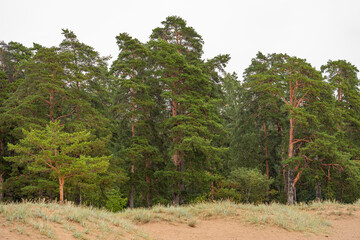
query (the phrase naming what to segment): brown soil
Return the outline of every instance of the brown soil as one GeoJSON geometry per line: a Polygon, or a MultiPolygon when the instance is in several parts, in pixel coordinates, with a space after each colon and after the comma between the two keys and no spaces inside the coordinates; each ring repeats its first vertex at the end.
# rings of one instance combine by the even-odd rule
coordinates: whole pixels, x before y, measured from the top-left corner
{"type": "MultiPolygon", "coordinates": [[[[203,239],[210,240],[218,240],[222,239],[231,240],[241,240],[239,239],[256,240],[286,240],[290,239],[295,240],[318,240],[322,239],[345,240],[360,239],[360,213],[359,209],[350,215],[342,214],[338,214],[329,211],[311,212],[315,214],[319,214],[330,221],[332,226],[326,234],[314,235],[314,234],[289,231],[275,226],[258,226],[242,222],[241,219],[229,218],[202,220],[198,220],[195,227],[191,227],[186,224],[161,222],[153,222],[137,226],[148,233],[152,239],[165,240],[199,240],[203,239]]],[[[12,224],[0,216],[0,239],[7,240],[34,240],[47,239],[47,237],[40,234],[39,230],[35,230],[29,226],[21,225],[20,223],[12,224]]],[[[73,235],[59,224],[55,223],[50,223],[57,239],[61,239],[71,240],[76,239],[73,235]]],[[[104,239],[138,239],[135,235],[126,233],[121,236],[108,236],[104,239]]],[[[86,236],[86,239],[97,239],[101,236],[86,236]]],[[[76,228],[81,228],[81,226],[73,226],[76,228]]]]}

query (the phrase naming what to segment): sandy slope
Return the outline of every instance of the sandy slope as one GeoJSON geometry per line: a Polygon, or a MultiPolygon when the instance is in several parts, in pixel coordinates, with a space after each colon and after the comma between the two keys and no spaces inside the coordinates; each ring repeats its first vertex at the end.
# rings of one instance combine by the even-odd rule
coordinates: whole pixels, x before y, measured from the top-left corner
{"type": "Polygon", "coordinates": [[[243,239],[250,240],[305,240],[312,239],[316,240],[321,239],[346,240],[360,240],[360,215],[358,211],[352,216],[330,217],[330,221],[332,226],[326,234],[317,235],[306,233],[294,232],[290,232],[281,228],[272,226],[258,226],[247,224],[235,219],[220,219],[201,221],[194,229],[185,224],[150,223],[141,226],[143,229],[150,233],[150,235],[159,240],[193,240],[197,239],[216,240],[222,239],[231,240],[239,240],[243,239]]]}
{"type": "MultiPolygon", "coordinates": [[[[228,218],[207,220],[198,221],[195,227],[191,227],[186,224],[179,224],[181,223],[172,224],[164,222],[154,222],[137,226],[150,234],[151,239],[166,240],[199,240],[203,239],[210,240],[217,240],[221,239],[232,240],[241,240],[239,239],[256,240],[286,240],[290,239],[295,240],[322,239],[345,240],[360,240],[360,211],[359,209],[350,216],[348,215],[337,216],[335,215],[325,216],[330,221],[332,226],[327,234],[316,235],[307,233],[295,232],[290,232],[281,228],[272,226],[257,226],[242,222],[241,219],[228,218]]],[[[0,240],[28,240],[47,239],[39,231],[27,226],[15,226],[6,221],[0,215],[0,240]],[[23,231],[26,234],[19,234],[23,231]]],[[[51,223],[57,239],[75,239],[72,234],[65,230],[59,224],[51,223]]],[[[123,235],[122,237],[106,238],[106,240],[115,239],[138,239],[133,235],[123,235]]],[[[96,237],[87,236],[88,239],[96,239],[96,237]]]]}

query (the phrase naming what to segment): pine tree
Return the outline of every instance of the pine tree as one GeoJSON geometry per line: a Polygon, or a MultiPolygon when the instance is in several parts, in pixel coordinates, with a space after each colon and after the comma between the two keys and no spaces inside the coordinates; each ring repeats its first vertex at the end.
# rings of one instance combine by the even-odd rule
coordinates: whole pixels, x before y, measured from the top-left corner
{"type": "Polygon", "coordinates": [[[93,132],[105,136],[110,133],[107,125],[109,122],[106,116],[107,116],[106,105],[109,105],[109,97],[107,93],[108,86],[107,65],[106,61],[109,60],[109,57],[103,57],[91,47],[79,41],[76,35],[71,31],[67,29],[63,29],[62,32],[64,39],[60,44],[59,53],[67,55],[66,71],[65,73],[67,78],[66,89],[69,95],[69,100],[68,109],[64,109],[64,110],[72,113],[67,126],[66,126],[68,130],[92,129],[93,132]]]}
{"type": "MultiPolygon", "coordinates": [[[[296,194],[295,185],[299,180],[303,170],[308,162],[305,155],[301,155],[301,150],[306,144],[314,141],[317,135],[313,130],[319,127],[320,122],[316,120],[316,114],[319,112],[313,111],[323,97],[328,96],[329,87],[322,80],[321,74],[308,64],[305,60],[283,54],[273,54],[266,56],[259,53],[253,61],[252,65],[246,72],[250,81],[246,86],[250,86],[252,90],[250,101],[260,101],[260,108],[264,108],[265,112],[265,116],[271,116],[273,112],[277,113],[277,117],[273,118],[273,129],[278,131],[281,138],[284,133],[284,140],[287,142],[282,142],[282,155],[285,151],[285,147],[287,147],[287,158],[282,161],[283,168],[287,168],[287,175],[285,181],[287,188],[287,203],[293,204],[296,194]],[[287,117],[287,123],[282,121],[283,116],[287,117]]],[[[266,124],[263,127],[265,136],[266,124]]],[[[250,103],[247,108],[252,108],[250,103]]],[[[265,144],[265,153],[267,147],[265,144]]]]}
{"type": "Polygon", "coordinates": [[[335,116],[334,122],[336,122],[337,128],[337,132],[333,135],[337,138],[336,151],[328,151],[337,155],[332,158],[328,158],[328,161],[321,166],[323,172],[326,177],[327,195],[328,198],[344,199],[345,192],[348,192],[348,201],[354,201],[358,195],[357,184],[354,184],[359,177],[359,164],[358,166],[360,140],[359,137],[360,123],[359,119],[360,105],[359,80],[357,76],[358,70],[354,65],[344,60],[333,61],[329,60],[327,64],[321,67],[321,69],[326,79],[333,88],[334,94],[335,106],[333,112],[335,116]],[[340,154],[345,155],[344,157],[336,156],[340,154]],[[335,187],[330,187],[331,184],[335,187]]]}
{"type": "MultiPolygon", "coordinates": [[[[130,128],[129,134],[124,140],[130,142],[125,151],[126,160],[130,160],[130,193],[129,202],[130,208],[134,208],[135,189],[135,178],[139,175],[140,171],[145,165],[145,177],[147,188],[145,193],[147,206],[150,207],[151,203],[150,194],[151,196],[151,177],[149,174],[150,170],[151,160],[158,150],[151,144],[150,137],[150,126],[149,119],[154,103],[149,92],[149,82],[147,64],[149,53],[147,47],[138,40],[131,37],[126,33],[122,33],[116,37],[120,52],[118,57],[114,62],[111,68],[111,73],[115,75],[117,79],[115,102],[113,107],[117,115],[122,115],[120,120],[123,121],[124,126],[130,128]],[[141,168],[136,171],[135,168],[141,168]]],[[[141,183],[136,185],[142,185],[141,183]]]]}
{"type": "Polygon", "coordinates": [[[164,113],[168,112],[168,118],[163,121],[162,126],[167,137],[166,142],[170,145],[169,152],[171,153],[173,167],[169,166],[169,172],[172,177],[174,182],[173,197],[173,204],[177,205],[185,200],[184,197],[185,192],[196,192],[199,190],[193,183],[197,181],[204,183],[209,180],[205,178],[204,171],[210,169],[211,163],[217,160],[219,148],[214,146],[212,143],[218,129],[222,128],[217,107],[217,103],[218,99],[214,98],[214,86],[210,76],[209,71],[205,71],[206,67],[201,59],[203,42],[201,36],[195,32],[193,28],[187,26],[184,20],[175,16],[167,17],[166,21],[162,22],[163,27],[154,29],[151,38],[153,40],[148,43],[152,53],[151,57],[155,65],[154,78],[158,80],[162,90],[161,96],[164,101],[164,105],[163,109],[164,113]],[[186,189],[186,182],[188,187],[190,189],[186,189]]]}
{"type": "Polygon", "coordinates": [[[20,162],[26,162],[29,166],[29,170],[36,172],[51,171],[51,175],[56,177],[59,182],[59,187],[60,203],[62,204],[64,200],[64,190],[65,180],[77,176],[91,176],[92,173],[98,173],[105,172],[108,167],[110,156],[94,157],[90,155],[93,149],[100,146],[95,146],[95,142],[91,141],[90,132],[82,131],[83,132],[66,133],[60,125],[60,121],[50,121],[50,124],[43,130],[38,130],[32,129],[29,131],[24,130],[24,137],[17,145],[9,144],[9,149],[14,151],[20,155],[12,157],[7,157],[7,161],[20,162]]]}
{"type": "MultiPolygon", "coordinates": [[[[283,153],[284,149],[277,149],[277,146],[281,146],[281,140],[283,132],[283,121],[281,120],[283,116],[280,109],[282,102],[279,98],[276,97],[272,89],[276,79],[275,77],[271,76],[270,72],[274,64],[272,59],[259,52],[252,61],[251,65],[244,71],[244,82],[242,86],[244,89],[243,95],[242,110],[239,117],[245,118],[248,122],[249,126],[254,126],[256,129],[248,128],[243,129],[246,131],[251,131],[249,137],[255,137],[254,141],[259,141],[263,148],[252,152],[264,157],[258,159],[262,162],[265,162],[265,172],[268,179],[270,178],[270,163],[273,169],[278,163],[273,160],[282,158],[277,154],[273,154],[279,152],[283,153]],[[258,132],[258,134],[254,136],[253,132],[258,132]]],[[[244,152],[248,148],[248,152],[252,147],[245,143],[244,152]]],[[[257,156],[251,156],[251,158],[257,159],[257,156]]]]}
{"type": "Polygon", "coordinates": [[[8,163],[3,160],[3,158],[9,155],[6,147],[8,142],[14,142],[15,140],[12,136],[11,132],[12,130],[11,124],[8,117],[5,112],[9,111],[5,105],[8,100],[16,90],[18,86],[22,81],[24,77],[24,74],[19,67],[22,61],[29,59],[32,55],[31,50],[27,48],[21,44],[16,42],[11,42],[7,44],[3,42],[0,42],[0,109],[0,201],[3,197],[3,183],[9,176],[9,171],[10,167],[8,163]]]}

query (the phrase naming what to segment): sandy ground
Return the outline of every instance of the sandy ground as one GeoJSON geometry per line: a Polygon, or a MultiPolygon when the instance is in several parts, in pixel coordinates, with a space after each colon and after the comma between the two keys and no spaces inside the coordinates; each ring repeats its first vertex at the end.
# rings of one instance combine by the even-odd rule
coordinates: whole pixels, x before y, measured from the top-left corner
{"type": "MultiPolygon", "coordinates": [[[[198,221],[195,227],[191,227],[186,224],[182,224],[178,223],[174,224],[163,222],[158,222],[143,224],[138,226],[150,235],[151,239],[166,240],[218,240],[240,240],[244,239],[249,240],[286,240],[290,239],[295,240],[318,240],[322,239],[345,240],[360,240],[360,211],[358,210],[351,216],[346,215],[340,216],[328,216],[327,218],[331,223],[332,226],[326,234],[315,235],[310,233],[290,232],[281,228],[273,226],[258,226],[243,222],[239,219],[230,218],[206,220],[198,221]]],[[[33,240],[48,239],[40,234],[39,230],[35,230],[27,226],[14,226],[5,220],[0,215],[0,240],[33,240]],[[21,234],[21,232],[26,232],[26,234],[21,234]]],[[[52,225],[57,239],[63,240],[70,240],[75,239],[72,234],[64,230],[59,224],[53,223],[52,225]]],[[[138,239],[136,236],[124,235],[113,239],[138,239]]]]}
{"type": "Polygon", "coordinates": [[[194,229],[186,224],[177,224],[177,225],[165,223],[151,223],[140,226],[152,236],[159,240],[203,240],[217,240],[221,239],[226,240],[240,240],[244,239],[249,240],[313,240],[323,239],[344,240],[360,240],[360,216],[358,212],[352,216],[331,217],[330,221],[332,226],[327,234],[316,235],[308,233],[294,232],[290,232],[282,228],[271,226],[257,226],[239,221],[235,219],[219,219],[203,221],[199,222],[194,229]]]}

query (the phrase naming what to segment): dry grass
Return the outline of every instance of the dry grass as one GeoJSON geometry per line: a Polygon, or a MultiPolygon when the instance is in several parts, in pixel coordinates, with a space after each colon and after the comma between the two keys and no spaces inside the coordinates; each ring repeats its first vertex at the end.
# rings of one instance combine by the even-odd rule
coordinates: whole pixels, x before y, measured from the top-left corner
{"type": "Polygon", "coordinates": [[[330,227],[330,223],[321,217],[314,215],[302,210],[299,206],[295,205],[294,206],[290,206],[274,203],[267,205],[263,204],[255,206],[256,205],[239,205],[239,208],[243,210],[242,213],[246,220],[251,223],[261,225],[265,225],[267,224],[277,226],[285,229],[291,231],[309,232],[317,234],[327,232],[327,228],[330,227]]]}
{"type": "Polygon", "coordinates": [[[205,220],[211,218],[228,217],[237,218],[246,222],[259,225],[271,225],[280,227],[290,231],[296,231],[316,233],[316,234],[326,232],[326,230],[330,225],[330,223],[319,216],[315,216],[303,210],[310,206],[299,205],[289,206],[275,203],[266,205],[236,204],[229,201],[221,201],[223,202],[209,203],[202,203],[179,207],[172,207],[156,206],[151,209],[141,209],[127,210],[120,214],[124,217],[138,223],[143,223],[159,221],[187,223],[190,227],[195,227],[197,222],[196,220],[205,220]]]}
{"type": "Polygon", "coordinates": [[[105,239],[110,237],[116,239],[128,238],[143,239],[150,239],[147,233],[142,231],[136,224],[145,224],[151,222],[185,223],[191,227],[196,227],[199,221],[217,218],[234,218],[248,223],[260,225],[271,225],[280,227],[290,231],[310,232],[317,234],[326,232],[330,225],[330,223],[324,219],[331,215],[337,216],[352,215],[358,208],[359,203],[352,205],[345,205],[335,202],[329,202],[305,204],[301,204],[290,206],[274,203],[266,205],[236,204],[229,201],[223,201],[214,203],[201,203],[178,207],[168,206],[155,206],[150,209],[141,208],[115,213],[90,207],[80,206],[76,206],[69,202],[62,205],[56,203],[34,202],[28,202],[0,204],[0,213],[14,228],[19,234],[27,234],[25,226],[34,229],[44,236],[51,239],[57,239],[56,234],[54,232],[54,226],[59,226],[65,231],[78,239],[105,239]]]}
{"type": "Polygon", "coordinates": [[[141,208],[130,210],[130,209],[123,211],[120,215],[137,223],[147,223],[149,222],[160,221],[186,223],[190,226],[194,227],[196,224],[196,219],[205,219],[213,217],[215,218],[222,217],[230,216],[234,216],[238,215],[237,211],[238,205],[229,201],[221,201],[223,202],[211,203],[203,203],[193,204],[185,206],[173,207],[175,206],[167,206],[167,207],[158,205],[150,209],[141,208]]]}
{"type": "Polygon", "coordinates": [[[68,202],[62,205],[56,203],[34,202],[24,202],[20,203],[16,203],[0,204],[0,213],[8,222],[19,227],[20,232],[22,226],[30,226],[34,229],[39,231],[43,235],[51,239],[57,239],[54,233],[54,224],[58,224],[67,232],[77,239],[104,239],[110,236],[113,238],[115,236],[121,236],[125,233],[131,236],[135,236],[139,239],[150,239],[146,233],[142,232],[139,228],[129,221],[117,214],[95,208],[82,206],[80,207],[68,202]]]}

